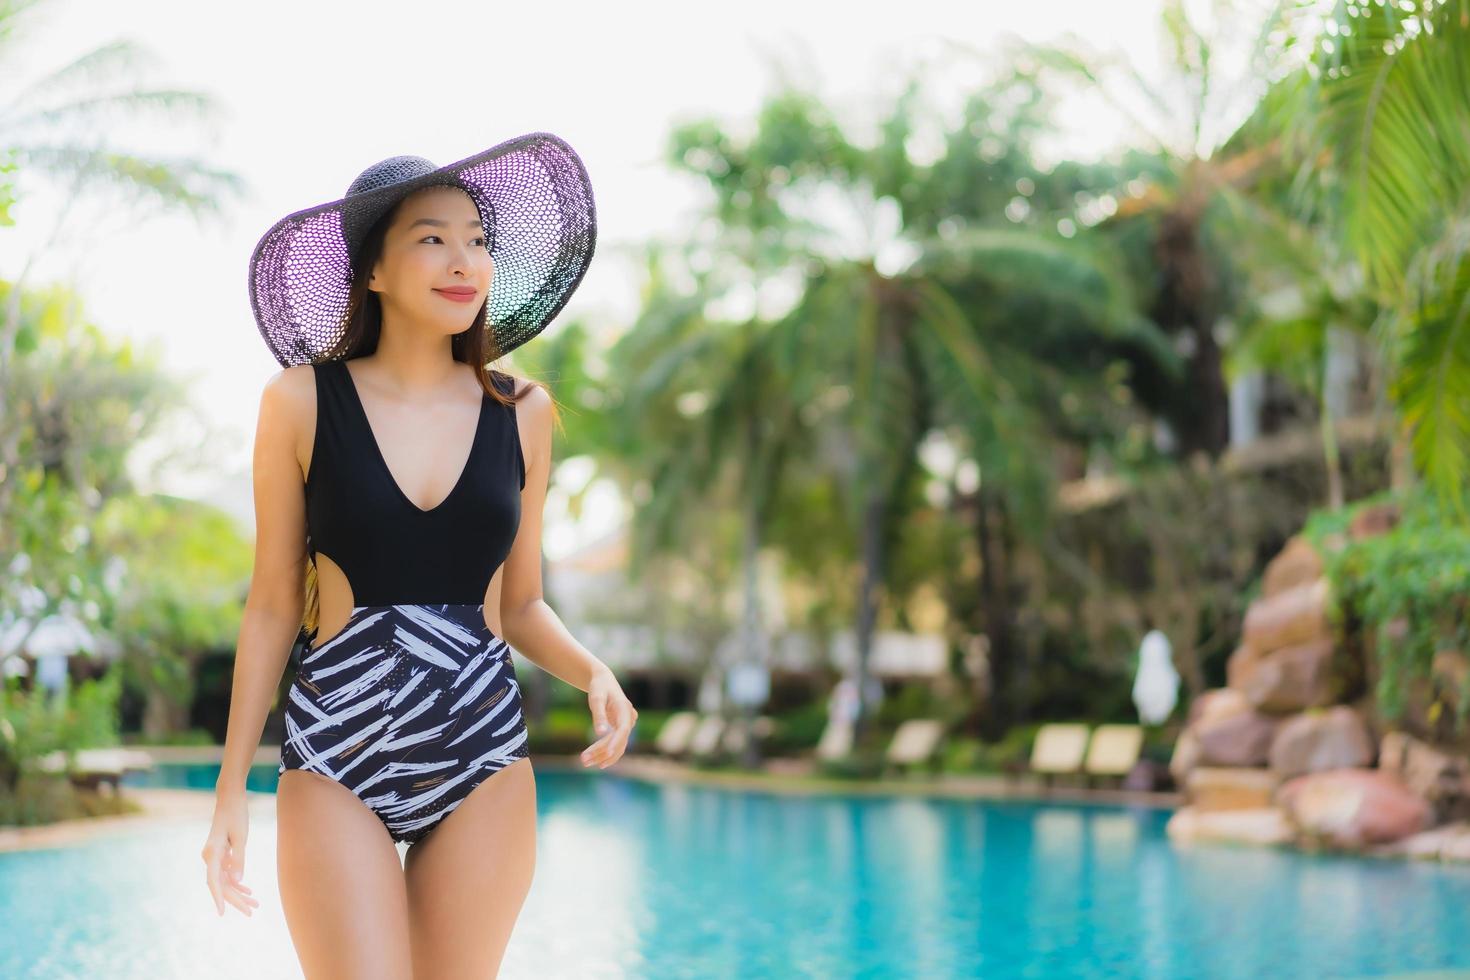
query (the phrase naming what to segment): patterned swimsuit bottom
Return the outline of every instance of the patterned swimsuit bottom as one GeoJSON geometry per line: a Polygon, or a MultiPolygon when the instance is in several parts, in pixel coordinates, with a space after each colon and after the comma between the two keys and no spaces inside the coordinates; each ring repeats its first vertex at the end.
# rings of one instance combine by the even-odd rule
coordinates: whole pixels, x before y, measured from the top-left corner
{"type": "Polygon", "coordinates": [[[320,647],[306,650],[286,707],[279,774],[295,768],[316,772],[349,788],[381,819],[395,842],[417,843],[491,774],[529,754],[519,689],[508,644],[484,625],[482,604],[399,604],[354,607],[346,624],[320,647]]]}

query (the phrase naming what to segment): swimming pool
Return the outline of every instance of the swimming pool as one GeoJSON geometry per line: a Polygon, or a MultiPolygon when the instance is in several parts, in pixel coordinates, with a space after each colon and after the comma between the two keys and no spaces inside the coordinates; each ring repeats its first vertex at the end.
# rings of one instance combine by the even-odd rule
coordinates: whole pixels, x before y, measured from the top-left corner
{"type": "MultiPolygon", "coordinates": [[[[1355,977],[1470,966],[1465,922],[1470,902],[1470,867],[1299,853],[1217,845],[1180,849],[1163,835],[1168,811],[1097,806],[875,796],[805,796],[647,783],[602,772],[537,772],[540,814],[536,878],[502,966],[503,978],[690,977],[1355,977]]],[[[245,877],[263,904],[249,920],[232,908],[219,919],[205,887],[198,854],[207,824],[184,821],[63,849],[0,854],[0,977],[225,978],[300,977],[274,887],[275,827],[253,822],[245,877]]],[[[215,767],[169,765],[147,783],[213,788],[215,767]]],[[[274,767],[259,767],[251,788],[274,786],[274,767]]]]}

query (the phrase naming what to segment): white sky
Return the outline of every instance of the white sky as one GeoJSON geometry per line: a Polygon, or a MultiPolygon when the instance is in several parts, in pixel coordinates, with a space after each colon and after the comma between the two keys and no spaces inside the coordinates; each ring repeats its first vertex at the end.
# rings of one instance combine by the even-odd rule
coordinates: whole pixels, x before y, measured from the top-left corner
{"type": "MultiPolygon", "coordinates": [[[[121,119],[100,137],[106,144],[142,154],[188,153],[243,175],[247,197],[225,202],[222,220],[199,223],[180,215],[116,210],[116,201],[101,197],[69,218],[63,241],[42,250],[60,199],[58,189],[22,174],[15,228],[0,229],[0,275],[14,279],[28,256],[39,254],[29,285],[65,280],[82,294],[90,318],[109,332],[161,345],[166,366],[188,380],[208,430],[172,434],[200,444],[201,473],[170,472],[162,489],[216,501],[251,524],[249,461],[260,388],[278,367],[257,332],[246,292],[247,259],[260,235],[285,213],[337,198],[363,167],[390,154],[415,153],[445,164],[523,132],[549,129],[576,147],[591,174],[599,212],[599,254],[562,317],[586,316],[601,329],[617,331],[635,309],[637,275],[614,254],[615,245],[678,232],[698,200],[694,186],[664,169],[660,159],[669,128],[685,116],[710,114],[735,125],[748,121],[783,67],[814,84],[840,112],[854,115],[883,105],[906,65],[952,41],[987,50],[1007,32],[1038,40],[1071,31],[1102,50],[1123,50],[1146,68],[1156,60],[1158,0],[956,4],[953,0],[874,4],[754,1],[709,9],[689,2],[520,4],[336,2],[213,4],[167,0],[98,3],[63,0],[33,11],[20,51],[23,84],[104,43],[128,37],[145,47],[155,60],[144,84],[204,91],[221,105],[215,122],[145,117],[121,119]]],[[[554,493],[547,506],[547,550],[553,557],[603,532],[621,517],[623,504],[610,494],[593,499],[576,525],[566,517],[564,494],[554,493]]],[[[1116,142],[1117,122],[1083,106],[1061,120],[1078,150],[1116,142]]],[[[0,79],[0,99],[14,95],[15,81],[0,79]]]]}

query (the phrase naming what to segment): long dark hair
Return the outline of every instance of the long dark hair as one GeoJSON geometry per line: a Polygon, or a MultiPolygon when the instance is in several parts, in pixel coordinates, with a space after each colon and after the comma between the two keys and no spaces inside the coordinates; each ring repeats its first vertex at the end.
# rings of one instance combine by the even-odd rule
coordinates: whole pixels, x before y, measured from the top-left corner
{"type": "MultiPolygon", "coordinates": [[[[366,275],[360,270],[370,270],[381,255],[387,231],[406,197],[379,219],[365,236],[357,256],[344,319],[346,327],[339,341],[323,356],[322,360],[347,360],[375,353],[381,335],[382,309],[379,295],[368,288],[366,275]]],[[[488,325],[488,294],[472,325],[451,339],[452,359],[472,366],[482,389],[502,405],[514,405],[518,400],[513,383],[509,395],[494,384],[488,363],[503,356],[488,325]]],[[[305,601],[301,635],[309,644],[317,634],[320,615],[318,581],[313,549],[308,548],[306,556],[305,601]]],[[[499,375],[515,380],[510,374],[496,370],[499,375]]],[[[532,379],[531,384],[546,385],[532,379]]],[[[553,417],[557,413],[553,399],[553,417]]]]}

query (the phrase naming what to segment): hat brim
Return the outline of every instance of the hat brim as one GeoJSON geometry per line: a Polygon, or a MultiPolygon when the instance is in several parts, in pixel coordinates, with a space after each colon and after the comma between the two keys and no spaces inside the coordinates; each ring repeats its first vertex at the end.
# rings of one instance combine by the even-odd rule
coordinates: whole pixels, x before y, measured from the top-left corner
{"type": "Polygon", "coordinates": [[[427,186],[449,184],[462,187],[477,201],[495,268],[489,297],[488,324],[503,355],[540,333],[562,309],[583,278],[596,248],[596,213],[590,180],[579,156],[564,140],[547,132],[535,132],[515,137],[474,155],[413,178],[294,212],[280,219],[261,238],[250,257],[249,286],[252,310],[267,347],[283,366],[321,361],[336,347],[346,328],[346,308],[353,272],[343,217],[379,216],[409,193],[427,186]]]}

